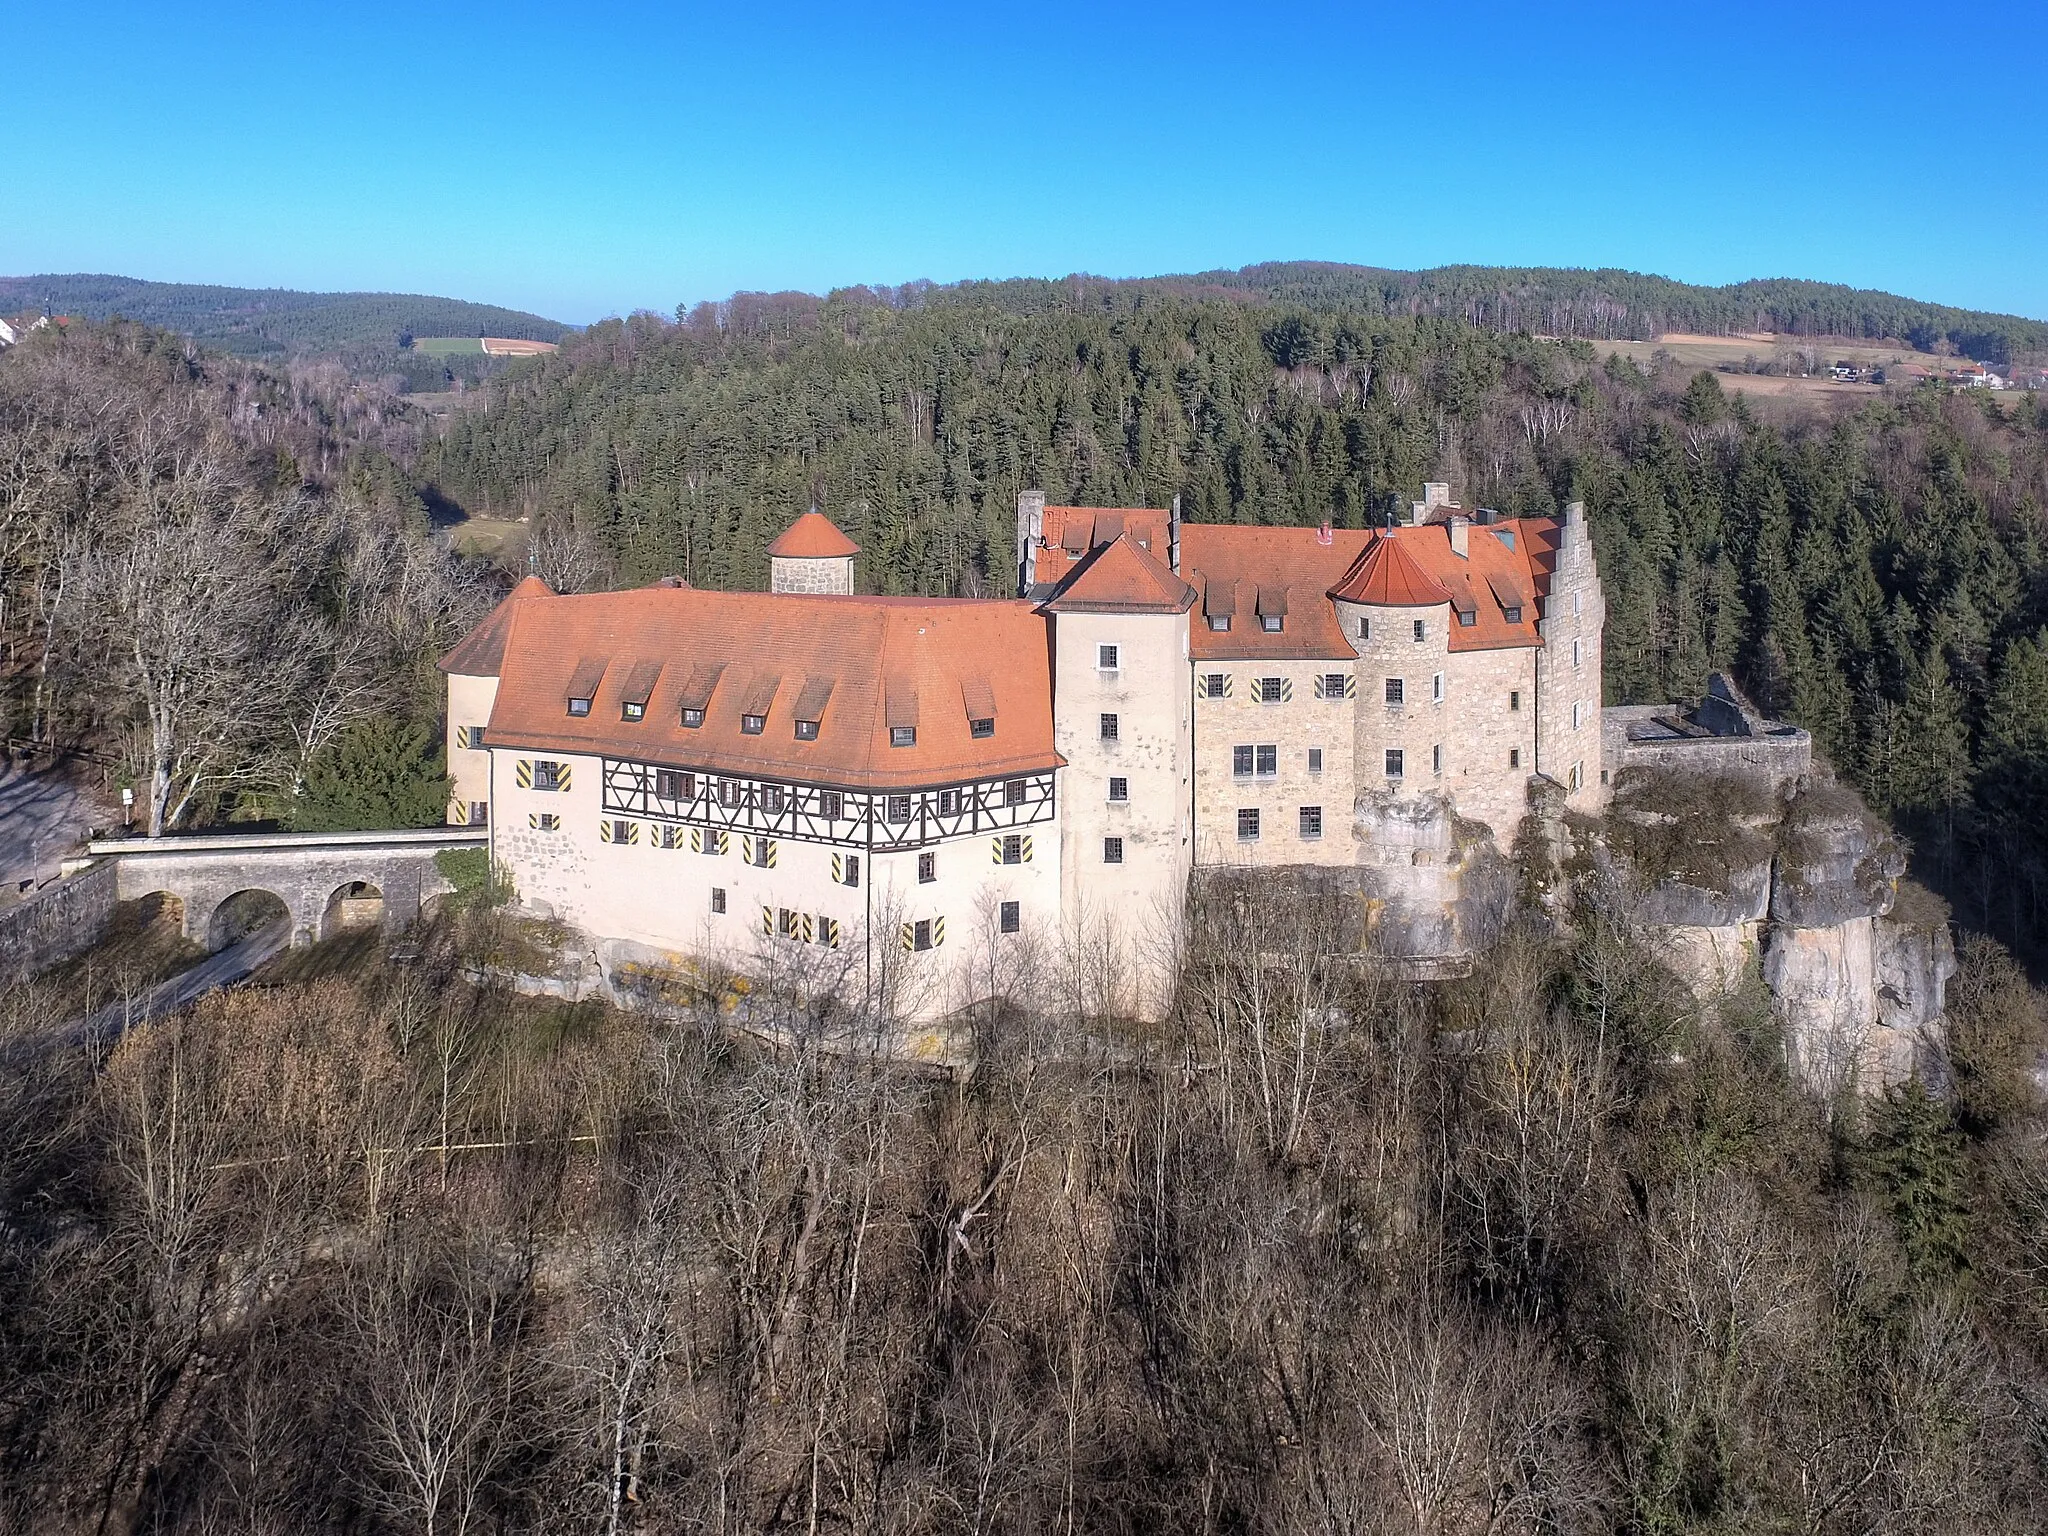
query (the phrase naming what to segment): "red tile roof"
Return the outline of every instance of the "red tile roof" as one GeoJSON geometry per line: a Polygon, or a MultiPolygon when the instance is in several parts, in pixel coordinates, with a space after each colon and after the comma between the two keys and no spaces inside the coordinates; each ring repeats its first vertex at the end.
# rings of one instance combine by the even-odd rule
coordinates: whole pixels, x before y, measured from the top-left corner
{"type": "Polygon", "coordinates": [[[1473,625],[1450,624],[1449,648],[1454,651],[1539,645],[1537,598],[1547,594],[1555,564],[1557,525],[1553,519],[1515,519],[1466,527],[1468,555],[1454,553],[1447,522],[1384,530],[1334,530],[1326,546],[1317,529],[1186,523],[1182,530],[1182,574],[1203,593],[1203,610],[1193,627],[1192,650],[1199,659],[1247,658],[1345,659],[1354,655],[1330,598],[1393,607],[1452,605],[1475,616],[1473,625]],[[1280,633],[1265,632],[1253,608],[1274,611],[1258,594],[1280,587],[1287,610],[1280,633]],[[1502,593],[1525,596],[1519,623],[1508,623],[1502,593]],[[1209,628],[1205,615],[1233,611],[1231,628],[1223,633],[1209,628]]]}
{"type": "Polygon", "coordinates": [[[859,547],[824,515],[813,509],[803,514],[768,547],[770,557],[799,558],[832,558],[853,556],[859,553],[859,547]]]}
{"type": "Polygon", "coordinates": [[[514,608],[488,734],[493,747],[600,754],[696,770],[872,788],[943,784],[1052,768],[1062,761],[1053,748],[1049,623],[1029,602],[752,593],[655,588],[523,602],[514,608]],[[568,689],[581,663],[603,662],[587,716],[567,714],[568,689]],[[644,719],[628,723],[621,709],[629,686],[648,691],[644,719]],[[816,740],[795,739],[799,706],[821,714],[816,740]],[[968,717],[992,709],[994,737],[973,738],[968,717]],[[891,747],[890,723],[915,725],[915,745],[891,747]],[[683,703],[706,709],[700,728],[681,724],[683,703]],[[742,732],[743,713],[766,716],[760,734],[742,732]],[[650,685],[644,668],[662,664],[650,685]]]}
{"type": "Polygon", "coordinates": [[[1334,608],[1325,595],[1362,551],[1371,535],[1357,530],[1333,530],[1327,546],[1316,529],[1214,524],[1183,524],[1181,574],[1202,594],[1202,606],[1191,625],[1191,646],[1196,657],[1349,659],[1355,654],[1341,632],[1334,608]],[[1262,602],[1270,612],[1275,602],[1284,602],[1286,609],[1281,632],[1265,632],[1258,617],[1262,602]],[[1230,612],[1231,630],[1220,633],[1209,628],[1208,615],[1230,612]],[[1270,601],[1261,594],[1281,589],[1270,601]]]}
{"type": "Polygon", "coordinates": [[[1196,592],[1126,532],[1085,555],[1044,606],[1051,612],[1185,613],[1196,599],[1196,592]]]}
{"type": "Polygon", "coordinates": [[[529,575],[520,581],[479,624],[440,660],[439,667],[443,672],[471,676],[495,676],[499,673],[515,606],[529,598],[554,596],[552,589],[537,576],[529,575]]]}
{"type": "Polygon", "coordinates": [[[1047,506],[1043,509],[1042,542],[1036,551],[1035,580],[1044,586],[1062,582],[1091,550],[1125,534],[1164,561],[1167,553],[1169,512],[1162,509],[1047,506]]]}

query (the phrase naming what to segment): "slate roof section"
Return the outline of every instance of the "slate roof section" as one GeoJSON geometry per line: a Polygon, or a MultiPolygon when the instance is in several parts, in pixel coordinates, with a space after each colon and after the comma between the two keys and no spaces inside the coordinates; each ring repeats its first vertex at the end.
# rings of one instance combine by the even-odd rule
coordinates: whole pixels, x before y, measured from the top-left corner
{"type": "Polygon", "coordinates": [[[859,547],[825,516],[813,508],[802,515],[768,547],[770,557],[793,558],[841,558],[858,555],[859,547]]]}
{"type": "Polygon", "coordinates": [[[520,581],[480,623],[438,662],[441,671],[452,674],[481,677],[499,675],[507,636],[516,604],[535,597],[554,597],[552,589],[537,576],[529,575],[520,581]]]}
{"type": "Polygon", "coordinates": [[[724,592],[695,589],[652,588],[521,601],[512,612],[488,734],[493,748],[597,754],[705,772],[873,789],[936,786],[1049,769],[1062,764],[1053,744],[1050,622],[1027,601],[724,592]],[[566,687],[580,660],[611,659],[588,716],[571,717],[565,709],[566,687]],[[621,688],[636,662],[663,661],[641,721],[623,720],[621,688]],[[998,723],[993,737],[972,738],[966,704],[970,689],[986,691],[998,723]],[[779,680],[761,734],[743,734],[740,721],[769,679],[779,680]],[[800,706],[821,712],[816,740],[797,740],[794,727],[800,706]],[[890,714],[917,726],[915,746],[890,746],[890,714]],[[701,728],[681,725],[684,703],[706,710],[701,728]]]}
{"type": "Polygon", "coordinates": [[[1197,592],[1127,534],[1120,533],[1114,540],[1091,551],[1061,583],[1043,607],[1052,612],[1152,613],[1165,614],[1184,612],[1195,603],[1197,592]]]}

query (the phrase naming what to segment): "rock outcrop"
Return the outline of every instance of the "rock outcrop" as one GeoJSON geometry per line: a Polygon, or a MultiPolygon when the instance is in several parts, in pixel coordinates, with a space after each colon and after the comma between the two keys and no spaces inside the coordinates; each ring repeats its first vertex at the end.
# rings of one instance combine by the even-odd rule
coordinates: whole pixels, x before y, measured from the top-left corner
{"type": "Polygon", "coordinates": [[[1854,793],[1818,768],[1786,783],[1731,758],[1725,772],[1630,770],[1622,775],[1598,845],[1612,872],[1643,890],[1642,915],[1665,936],[1669,961],[1703,999],[1731,992],[1754,965],[1770,989],[1792,1071],[1801,1082],[1818,1092],[1877,1088],[1915,1074],[1939,1076],[1943,991],[1956,966],[1944,915],[1930,897],[1899,909],[1904,853],[1854,793]]]}

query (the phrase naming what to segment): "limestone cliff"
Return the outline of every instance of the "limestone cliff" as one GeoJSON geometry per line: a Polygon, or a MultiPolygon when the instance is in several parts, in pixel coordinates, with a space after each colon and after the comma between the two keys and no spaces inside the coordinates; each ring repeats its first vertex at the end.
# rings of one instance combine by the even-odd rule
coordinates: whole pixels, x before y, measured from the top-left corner
{"type": "Polygon", "coordinates": [[[1943,990],[1956,965],[1944,915],[1930,897],[1900,904],[1904,852],[1854,793],[1818,768],[1785,783],[1738,769],[1720,773],[1630,769],[1621,775],[1604,825],[1591,830],[1593,862],[1641,892],[1641,911],[1668,939],[1670,960],[1703,999],[1727,993],[1754,965],[1771,991],[1793,1073],[1812,1089],[1875,1088],[1915,1073],[1939,1074],[1943,990]]]}

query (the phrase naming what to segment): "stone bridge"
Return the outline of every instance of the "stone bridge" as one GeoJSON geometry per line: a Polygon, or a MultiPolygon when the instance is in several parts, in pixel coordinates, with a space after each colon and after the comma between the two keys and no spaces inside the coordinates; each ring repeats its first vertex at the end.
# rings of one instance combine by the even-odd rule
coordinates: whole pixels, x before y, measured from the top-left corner
{"type": "Polygon", "coordinates": [[[182,902],[184,934],[215,951],[256,928],[288,915],[293,945],[307,944],[348,927],[376,924],[394,932],[412,924],[425,898],[451,889],[433,859],[442,850],[486,847],[488,835],[480,829],[452,827],[413,830],[172,837],[95,841],[87,849],[94,858],[116,863],[118,898],[131,901],[162,892],[182,902]]]}

